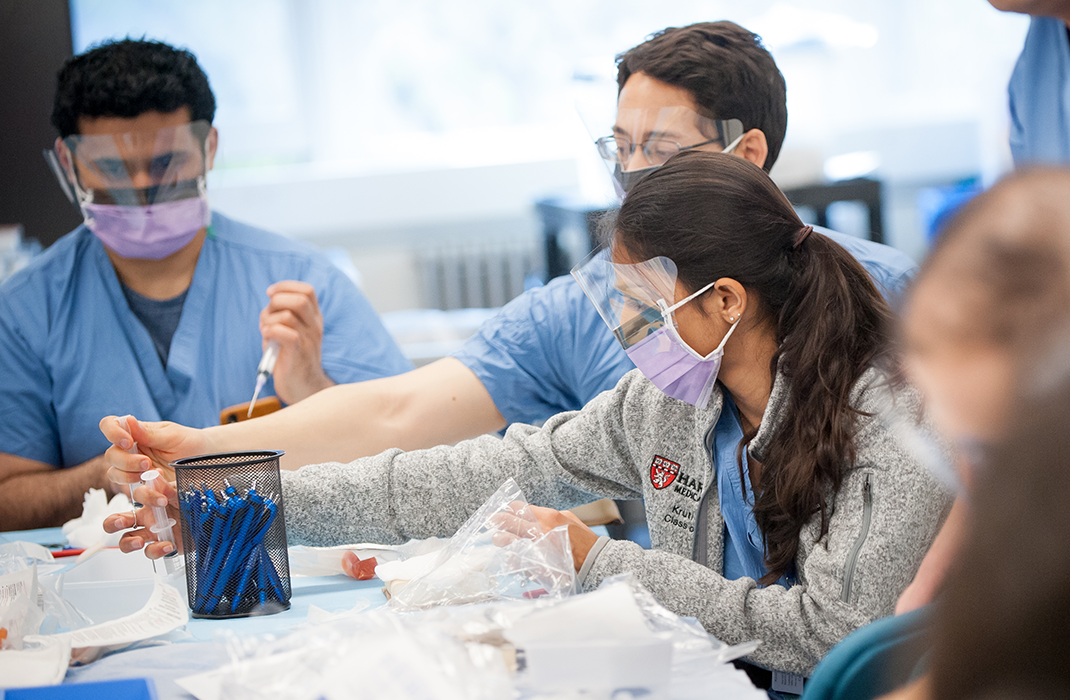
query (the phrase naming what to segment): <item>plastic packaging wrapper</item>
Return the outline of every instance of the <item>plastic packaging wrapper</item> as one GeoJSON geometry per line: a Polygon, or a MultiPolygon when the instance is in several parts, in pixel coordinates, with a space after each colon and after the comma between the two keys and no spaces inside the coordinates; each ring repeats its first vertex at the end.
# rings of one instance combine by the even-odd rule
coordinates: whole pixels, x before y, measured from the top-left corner
{"type": "Polygon", "coordinates": [[[103,522],[108,515],[131,512],[134,508],[126,494],[117,494],[109,501],[104,489],[90,489],[84,496],[82,515],[69,521],[62,526],[62,532],[71,546],[78,548],[88,548],[103,540],[103,547],[116,547],[123,532],[107,534],[103,529],[103,522]]]}
{"type": "Polygon", "coordinates": [[[382,609],[360,615],[344,616],[282,638],[258,644],[247,638],[231,638],[232,665],[219,676],[219,696],[237,699],[340,699],[394,700],[435,697],[444,700],[485,700],[510,697],[509,674],[500,653],[492,647],[465,643],[436,628],[382,609]]]}
{"type": "Polygon", "coordinates": [[[37,594],[36,567],[24,567],[15,571],[6,565],[5,558],[0,554],[0,572],[7,571],[0,576],[0,651],[12,649],[17,651],[22,649],[24,637],[38,632],[44,619],[44,612],[37,606],[37,594]]]}
{"type": "Polygon", "coordinates": [[[64,679],[71,656],[70,641],[60,636],[46,636],[30,635],[25,638],[22,649],[0,651],[0,689],[59,684],[64,679]]]}
{"type": "Polygon", "coordinates": [[[52,560],[51,553],[38,545],[22,541],[0,545],[0,688],[53,684],[62,681],[71,657],[71,643],[56,632],[83,628],[90,624],[89,620],[38,578],[38,562],[52,560]]]}
{"type": "Polygon", "coordinates": [[[288,549],[291,576],[327,576],[343,574],[342,557],[345,552],[352,550],[362,561],[373,557],[381,564],[397,561],[403,561],[439,551],[447,545],[448,539],[434,537],[425,539],[415,539],[400,545],[387,545],[368,543],[345,545],[330,547],[292,546],[288,549]]]}
{"type": "Polygon", "coordinates": [[[50,576],[51,581],[45,582],[38,578],[38,561],[51,561],[51,554],[39,546],[21,542],[0,545],[0,627],[6,631],[0,634],[0,649],[21,649],[21,639],[26,635],[47,634],[76,630],[89,626],[93,622],[58,594],[50,584],[59,576],[50,576]]]}
{"type": "Polygon", "coordinates": [[[531,599],[545,596],[554,599],[570,595],[575,591],[575,571],[566,526],[543,532],[515,481],[509,479],[465,523],[442,550],[435,554],[379,566],[375,572],[386,582],[391,595],[390,606],[396,610],[414,610],[442,606],[514,599],[531,599]],[[404,579],[399,574],[399,570],[409,571],[404,579]]]}
{"type": "Polygon", "coordinates": [[[744,676],[725,662],[752,651],[756,644],[730,648],[706,633],[695,621],[680,619],[662,607],[629,575],[608,579],[596,592],[562,599],[510,600],[399,613],[386,608],[346,612],[298,629],[285,637],[261,639],[231,636],[225,641],[232,663],[214,671],[180,679],[178,684],[202,700],[213,697],[258,698],[405,700],[412,698],[588,698],[667,698],[674,700],[697,698],[765,698],[744,676]],[[657,649],[664,667],[650,673],[611,662],[628,650],[657,649]],[[559,668],[543,665],[541,677],[534,674],[534,649],[570,651],[572,656],[558,654],[559,668]],[[637,673],[657,679],[655,687],[636,686],[637,673]],[[603,668],[594,667],[592,651],[601,653],[603,668]],[[574,651],[585,645],[588,656],[577,655],[574,651]],[[566,678],[571,685],[562,688],[559,678],[566,678]]]}

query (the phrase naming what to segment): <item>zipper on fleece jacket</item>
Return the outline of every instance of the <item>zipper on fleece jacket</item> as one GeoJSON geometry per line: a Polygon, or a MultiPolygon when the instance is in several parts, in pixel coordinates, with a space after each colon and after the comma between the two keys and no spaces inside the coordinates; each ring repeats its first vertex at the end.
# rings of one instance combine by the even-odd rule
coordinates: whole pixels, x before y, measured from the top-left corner
{"type": "Polygon", "coordinates": [[[849,553],[846,563],[841,598],[844,603],[850,602],[853,579],[859,553],[868,535],[871,523],[872,513],[871,475],[867,472],[863,485],[863,513],[861,529],[858,537],[849,553]]]}
{"type": "Polygon", "coordinates": [[[710,463],[711,472],[705,492],[700,502],[696,519],[696,528],[692,559],[698,563],[708,567],[708,502],[711,492],[715,488],[716,476],[716,467],[712,447],[712,436],[716,421],[707,429],[703,440],[710,463]]]}

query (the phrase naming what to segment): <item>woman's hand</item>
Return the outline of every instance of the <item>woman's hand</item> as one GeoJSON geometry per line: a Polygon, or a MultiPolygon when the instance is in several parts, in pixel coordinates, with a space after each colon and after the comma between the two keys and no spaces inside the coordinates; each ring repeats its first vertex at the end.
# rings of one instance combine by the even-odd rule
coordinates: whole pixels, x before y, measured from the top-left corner
{"type": "Polygon", "coordinates": [[[109,466],[108,475],[109,480],[121,486],[115,490],[126,493],[127,485],[140,482],[142,472],[155,468],[168,480],[174,480],[173,470],[168,464],[180,458],[209,453],[214,451],[204,431],[168,422],[143,423],[130,416],[119,417],[109,415],[100,421],[100,430],[113,445],[103,454],[109,466]],[[127,453],[136,442],[138,452],[134,454],[127,453]]]}
{"type": "Polygon", "coordinates": [[[155,524],[152,509],[148,506],[166,506],[169,517],[175,520],[174,531],[177,546],[181,549],[177,493],[175,483],[161,478],[156,480],[156,485],[160,490],[153,490],[143,484],[134,490],[134,499],[145,506],[132,513],[122,513],[109,516],[104,520],[103,527],[105,532],[112,533],[128,530],[121,538],[119,544],[120,550],[128,553],[144,549],[146,556],[151,559],[158,559],[174,551],[171,543],[158,541],[158,536],[149,529],[155,524]]]}
{"type": "MultiPolygon", "coordinates": [[[[518,538],[535,539],[552,530],[563,525],[567,525],[575,571],[579,571],[591,549],[597,541],[599,536],[583,523],[576,515],[569,511],[559,511],[549,508],[528,505],[521,502],[514,502],[511,506],[512,512],[501,512],[492,517],[499,530],[494,536],[493,540],[496,545],[504,546],[518,538]]],[[[357,568],[360,560],[353,552],[345,552],[342,558],[342,567],[345,573],[353,578],[357,578],[357,568]]]]}
{"type": "Polygon", "coordinates": [[[569,511],[560,511],[549,508],[534,506],[529,506],[545,533],[557,527],[567,525],[575,569],[578,573],[591,549],[598,540],[599,536],[579,519],[575,514],[569,511]]]}
{"type": "Polygon", "coordinates": [[[591,549],[598,540],[598,536],[575,515],[571,512],[513,502],[511,506],[513,513],[499,513],[494,517],[501,532],[496,534],[494,540],[496,544],[503,545],[514,539],[521,537],[533,539],[560,526],[567,525],[575,571],[579,571],[591,549]]]}

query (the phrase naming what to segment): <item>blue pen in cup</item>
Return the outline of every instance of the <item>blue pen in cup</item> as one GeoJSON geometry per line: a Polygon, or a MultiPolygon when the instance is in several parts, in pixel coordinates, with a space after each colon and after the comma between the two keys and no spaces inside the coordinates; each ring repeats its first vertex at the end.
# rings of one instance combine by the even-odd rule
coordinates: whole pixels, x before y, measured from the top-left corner
{"type": "Polygon", "coordinates": [[[263,451],[207,455],[174,461],[179,499],[189,604],[194,618],[226,618],[277,612],[289,608],[291,593],[279,464],[280,451],[263,451]]]}

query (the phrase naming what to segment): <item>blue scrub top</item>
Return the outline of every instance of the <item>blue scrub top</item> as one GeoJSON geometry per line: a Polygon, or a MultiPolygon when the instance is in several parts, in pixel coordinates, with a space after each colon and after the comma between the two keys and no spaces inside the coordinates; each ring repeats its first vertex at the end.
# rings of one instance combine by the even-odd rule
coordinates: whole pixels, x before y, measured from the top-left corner
{"type": "MultiPolygon", "coordinates": [[[[599,393],[613,388],[624,375],[635,367],[575,280],[569,275],[554,279],[545,286],[529,290],[509,303],[495,316],[484,323],[476,334],[454,356],[474,372],[490,394],[496,406],[508,422],[538,423],[560,412],[580,409],[599,393]]],[[[824,229],[817,229],[850,251],[867,270],[883,294],[895,307],[917,269],[913,260],[897,249],[824,229]]]]}
{"type": "MultiPolygon", "coordinates": [[[[266,287],[281,280],[303,280],[315,288],[324,320],[322,365],[329,377],[340,384],[402,373],[411,368],[363,295],[345,275],[308,245],[233,221],[215,212],[193,275],[165,368],[149,334],[130,310],[102,243],[84,225],[65,236],[0,286],[0,448],[2,452],[67,468],[102,454],[108,445],[97,425],[103,416],[132,414],[142,420],[168,420],[195,427],[217,426],[221,409],[250,400],[262,349],[258,315],[267,302],[266,287]]],[[[274,394],[273,382],[269,381],[263,395],[274,394]]]]}
{"type": "MultiPolygon", "coordinates": [[[[750,481],[746,451],[743,452],[743,478],[741,483],[738,454],[743,437],[743,432],[737,408],[727,392],[722,391],[724,405],[713,432],[713,454],[719,504],[724,523],[723,539],[724,551],[722,575],[728,580],[747,578],[757,581],[766,574],[764,538],[753,514],[753,492],[750,481]]],[[[793,574],[780,577],[776,583],[789,589],[795,582],[793,574]]]]}
{"type": "Polygon", "coordinates": [[[1031,21],[1025,43],[1012,75],[1008,88],[1011,118],[1010,146],[1015,165],[1019,167],[1029,164],[1070,164],[1070,41],[1066,23],[1052,17],[1035,17],[1031,21]]]}

